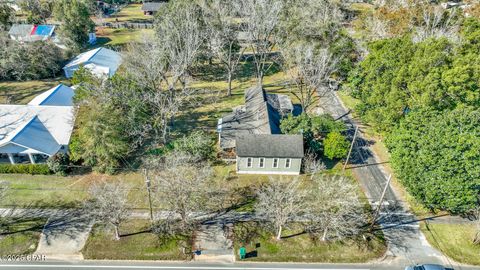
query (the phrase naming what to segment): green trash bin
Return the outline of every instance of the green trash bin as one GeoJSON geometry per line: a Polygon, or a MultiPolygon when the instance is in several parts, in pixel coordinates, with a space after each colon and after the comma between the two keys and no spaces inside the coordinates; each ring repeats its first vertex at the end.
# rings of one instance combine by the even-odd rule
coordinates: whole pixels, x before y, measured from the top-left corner
{"type": "Polygon", "coordinates": [[[241,260],[242,258],[242,260],[246,258],[246,248],[242,246],[239,250],[239,255],[241,260]]]}

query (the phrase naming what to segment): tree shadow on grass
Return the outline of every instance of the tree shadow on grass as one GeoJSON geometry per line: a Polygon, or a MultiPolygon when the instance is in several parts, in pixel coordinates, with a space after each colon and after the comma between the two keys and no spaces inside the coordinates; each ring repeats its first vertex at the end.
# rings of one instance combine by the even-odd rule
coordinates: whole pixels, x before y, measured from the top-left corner
{"type": "Polygon", "coordinates": [[[106,45],[108,43],[112,41],[109,37],[97,37],[97,40],[95,44],[91,46],[92,49],[95,48],[101,47],[106,45]]]}

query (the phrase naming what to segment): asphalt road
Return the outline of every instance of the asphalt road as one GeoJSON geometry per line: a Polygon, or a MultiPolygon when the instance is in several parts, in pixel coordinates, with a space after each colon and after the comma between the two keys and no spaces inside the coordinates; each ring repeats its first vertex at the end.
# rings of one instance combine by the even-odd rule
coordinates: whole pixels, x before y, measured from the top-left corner
{"type": "MultiPolygon", "coordinates": [[[[181,270],[189,269],[196,270],[285,270],[289,269],[296,270],[317,270],[321,269],[325,270],[329,269],[336,270],[396,270],[404,269],[404,265],[394,264],[347,264],[343,265],[337,264],[303,264],[281,263],[258,263],[212,264],[188,263],[140,262],[136,262],[100,261],[86,261],[79,263],[43,262],[18,263],[0,262],[0,269],[12,270],[55,269],[87,270],[98,269],[137,269],[141,270],[156,269],[181,270]]],[[[461,267],[454,270],[473,270],[480,268],[465,267],[461,267]]]]}
{"type": "MultiPolygon", "coordinates": [[[[390,185],[386,192],[385,199],[381,207],[381,213],[378,222],[382,228],[388,243],[388,257],[406,264],[429,263],[437,263],[446,265],[452,268],[458,268],[458,264],[453,262],[437,250],[431,247],[419,229],[419,223],[417,219],[408,209],[405,203],[396,195],[396,191],[390,185]]],[[[388,176],[383,165],[388,160],[377,160],[371,147],[374,142],[366,140],[362,133],[362,124],[354,119],[351,118],[348,111],[343,105],[335,92],[322,98],[318,109],[318,113],[330,113],[334,118],[343,120],[349,128],[348,134],[353,137],[355,127],[360,127],[360,131],[357,136],[357,139],[352,152],[352,157],[349,163],[348,168],[359,182],[369,201],[373,209],[377,208],[383,191],[386,185],[388,176]]]]}

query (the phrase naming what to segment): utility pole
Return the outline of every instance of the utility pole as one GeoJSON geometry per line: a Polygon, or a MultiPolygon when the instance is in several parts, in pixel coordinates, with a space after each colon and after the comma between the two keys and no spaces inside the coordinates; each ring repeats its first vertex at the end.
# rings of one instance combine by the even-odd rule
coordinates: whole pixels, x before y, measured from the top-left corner
{"type": "Polygon", "coordinates": [[[392,175],[390,174],[388,178],[387,182],[381,196],[378,206],[373,219],[370,227],[370,231],[372,231],[377,219],[380,212],[381,206],[382,206],[385,195],[391,181],[392,175]]]}
{"type": "Polygon", "coordinates": [[[151,182],[148,176],[148,171],[147,169],[143,169],[144,174],[145,178],[145,181],[148,194],[149,204],[150,216],[152,224],[153,222],[153,210],[152,206],[151,189],[151,182]]]}
{"type": "Polygon", "coordinates": [[[358,131],[358,126],[356,126],[355,131],[351,145],[349,150],[348,155],[343,167],[342,172],[343,173],[344,173],[347,165],[349,161],[353,148],[357,135],[358,131]]]}

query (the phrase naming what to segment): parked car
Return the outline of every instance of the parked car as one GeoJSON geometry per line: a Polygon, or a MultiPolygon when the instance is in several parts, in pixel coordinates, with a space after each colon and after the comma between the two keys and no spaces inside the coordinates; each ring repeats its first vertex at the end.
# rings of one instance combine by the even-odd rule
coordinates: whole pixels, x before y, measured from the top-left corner
{"type": "Polygon", "coordinates": [[[423,264],[421,265],[408,266],[404,269],[407,270],[448,270],[444,266],[436,264],[423,264]]]}

